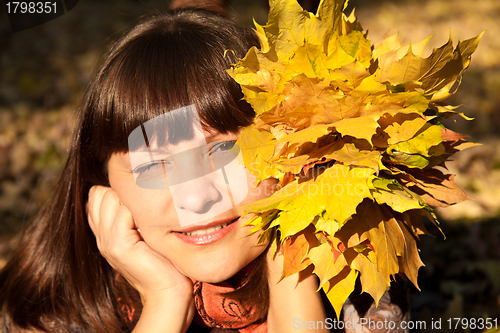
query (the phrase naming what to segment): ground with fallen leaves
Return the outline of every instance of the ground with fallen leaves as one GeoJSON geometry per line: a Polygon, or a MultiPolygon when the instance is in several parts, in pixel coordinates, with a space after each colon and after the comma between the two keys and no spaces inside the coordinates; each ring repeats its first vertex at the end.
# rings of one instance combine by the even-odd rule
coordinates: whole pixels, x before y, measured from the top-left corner
{"type": "MultiPolygon", "coordinates": [[[[354,6],[364,29],[369,29],[369,38],[374,42],[392,28],[398,30],[401,36],[416,43],[433,34],[429,50],[445,43],[451,33],[454,42],[470,38],[486,30],[458,92],[449,100],[450,104],[463,105],[459,111],[476,118],[473,122],[459,121],[447,125],[456,131],[467,134],[484,145],[460,152],[449,166],[457,175],[455,181],[474,199],[448,208],[438,210],[446,240],[435,227],[427,226],[436,238],[423,237],[420,245],[422,259],[426,266],[419,270],[420,293],[415,288],[411,290],[412,319],[466,317],[499,317],[500,310],[500,199],[500,153],[498,149],[500,124],[500,59],[497,54],[500,47],[500,2],[493,0],[475,1],[471,0],[397,1],[353,1],[350,7],[354,6]]],[[[107,41],[115,37],[141,14],[167,8],[168,3],[156,1],[110,1],[105,3],[89,0],[78,4],[73,11],[45,25],[11,35],[6,19],[0,19],[0,265],[3,266],[16,242],[23,222],[29,220],[50,197],[50,192],[63,164],[74,125],[74,115],[84,87],[107,41]]],[[[267,10],[261,1],[231,1],[231,14],[242,23],[252,26],[252,14],[261,25],[265,23],[267,10]]],[[[7,17],[2,6],[0,17],[7,17]]]]}

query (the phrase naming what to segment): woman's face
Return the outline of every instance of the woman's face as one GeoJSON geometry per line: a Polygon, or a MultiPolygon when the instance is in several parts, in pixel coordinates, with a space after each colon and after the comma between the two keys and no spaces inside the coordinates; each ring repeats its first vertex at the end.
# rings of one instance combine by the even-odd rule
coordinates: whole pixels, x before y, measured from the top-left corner
{"type": "Polygon", "coordinates": [[[148,145],[148,149],[112,154],[108,164],[108,172],[110,184],[124,206],[129,209],[144,240],[150,247],[170,260],[181,273],[196,280],[215,283],[230,278],[264,251],[267,244],[256,245],[260,232],[247,237],[251,227],[242,226],[252,216],[248,215],[242,216],[242,207],[247,204],[268,197],[275,182],[271,180],[263,181],[255,188],[255,177],[239,163],[233,149],[234,143],[238,138],[238,134],[233,133],[229,134],[209,133],[195,128],[193,137],[175,144],[166,144],[161,148],[148,145]]]}

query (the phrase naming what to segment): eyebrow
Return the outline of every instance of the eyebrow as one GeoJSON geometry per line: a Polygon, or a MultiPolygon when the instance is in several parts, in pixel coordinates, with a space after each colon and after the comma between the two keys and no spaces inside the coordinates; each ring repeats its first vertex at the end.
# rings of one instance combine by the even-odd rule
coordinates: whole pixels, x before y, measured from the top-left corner
{"type": "MultiPolygon", "coordinates": [[[[170,150],[166,147],[158,147],[152,148],[147,146],[141,145],[138,149],[129,151],[129,152],[136,153],[140,153],[159,154],[171,154],[170,150]]],[[[209,136],[211,137],[206,137],[204,144],[203,144],[198,147],[194,147],[189,149],[204,147],[208,145],[212,142],[208,142],[208,140],[215,137],[219,135],[220,134],[216,134],[214,135],[209,136]]]]}
{"type": "Polygon", "coordinates": [[[130,152],[135,152],[154,153],[163,153],[168,154],[169,152],[169,150],[165,148],[152,148],[145,146],[141,146],[140,148],[132,151],[130,152]]]}
{"type": "Polygon", "coordinates": [[[207,143],[211,143],[212,139],[215,143],[216,142],[228,141],[228,139],[220,138],[230,134],[232,133],[230,132],[224,134],[216,131],[215,131],[212,133],[211,133],[207,131],[205,133],[204,131],[205,138],[207,142],[207,143]],[[215,139],[217,140],[214,140],[215,139]]]}
{"type": "Polygon", "coordinates": [[[211,140],[215,137],[219,136],[221,134],[217,132],[209,134],[210,135],[205,135],[206,133],[210,133],[211,132],[208,132],[204,133],[205,139],[206,141],[211,140]]]}
{"type": "MultiPolygon", "coordinates": [[[[159,148],[161,147],[151,148],[149,145],[149,137],[148,139],[145,135],[146,146],[142,145],[138,149],[130,151],[131,152],[146,153],[153,154],[168,154],[171,152],[165,147],[159,148]]],[[[205,144],[210,145],[210,141],[217,137],[221,135],[222,134],[216,131],[212,133],[208,132],[209,131],[204,131],[205,140],[205,144]]],[[[216,140],[217,143],[221,140],[216,140]]],[[[144,133],[144,128],[143,130],[143,135],[144,133]]]]}

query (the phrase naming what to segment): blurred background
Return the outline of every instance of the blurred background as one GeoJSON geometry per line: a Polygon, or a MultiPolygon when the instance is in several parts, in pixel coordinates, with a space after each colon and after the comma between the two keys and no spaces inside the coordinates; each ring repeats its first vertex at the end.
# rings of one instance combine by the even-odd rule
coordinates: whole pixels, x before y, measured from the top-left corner
{"type": "MultiPolygon", "coordinates": [[[[500,0],[351,0],[347,13],[354,8],[371,41],[375,42],[391,29],[408,42],[418,42],[430,36],[427,53],[447,42],[450,34],[455,42],[471,38],[486,30],[458,91],[448,102],[453,105],[462,105],[459,111],[476,119],[468,122],[461,119],[446,124],[456,131],[470,135],[472,140],[484,145],[460,152],[448,167],[457,174],[456,181],[473,200],[438,211],[446,241],[436,228],[428,227],[435,237],[423,237],[420,245],[422,259],[427,266],[419,270],[420,292],[413,286],[411,292],[412,320],[428,320],[436,318],[496,318],[500,316],[500,155],[500,64],[500,0]]],[[[116,38],[142,15],[168,9],[170,1],[137,0],[81,0],[76,7],[63,16],[39,26],[15,33],[11,31],[5,7],[0,7],[0,268],[4,265],[17,241],[23,224],[30,220],[47,200],[63,166],[72,134],[79,102],[89,78],[108,42],[116,38]]],[[[228,15],[244,25],[253,26],[252,19],[264,25],[268,17],[266,0],[231,0],[226,8],[228,15]]],[[[315,1],[303,1],[308,10],[315,12],[315,1]]],[[[457,329],[453,332],[482,331],[457,329]]]]}

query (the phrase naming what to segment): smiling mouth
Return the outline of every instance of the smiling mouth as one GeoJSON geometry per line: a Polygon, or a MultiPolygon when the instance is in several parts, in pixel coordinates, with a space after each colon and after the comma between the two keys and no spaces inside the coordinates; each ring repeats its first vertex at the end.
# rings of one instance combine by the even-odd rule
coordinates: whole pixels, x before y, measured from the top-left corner
{"type": "Polygon", "coordinates": [[[209,234],[225,228],[239,219],[239,217],[238,217],[234,219],[233,220],[215,225],[213,225],[207,228],[202,229],[198,229],[185,232],[177,231],[175,232],[188,236],[199,236],[209,234]]]}
{"type": "Polygon", "coordinates": [[[174,235],[182,241],[187,244],[196,245],[194,246],[208,245],[216,242],[222,239],[234,229],[237,225],[235,222],[239,220],[239,216],[231,220],[215,221],[206,225],[195,226],[182,230],[173,231],[173,235],[174,235]]]}
{"type": "Polygon", "coordinates": [[[225,223],[210,227],[206,229],[196,230],[189,232],[180,232],[183,234],[189,236],[195,236],[207,234],[217,231],[226,227],[231,223],[234,221],[232,221],[230,222],[225,223]]]}

